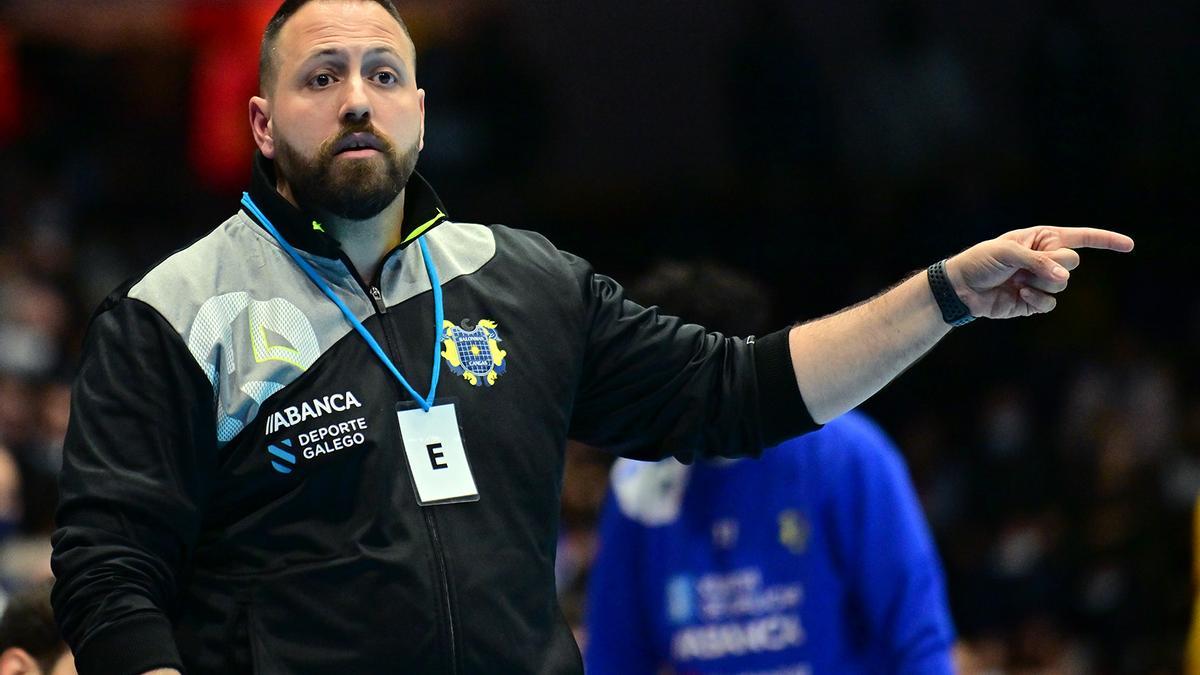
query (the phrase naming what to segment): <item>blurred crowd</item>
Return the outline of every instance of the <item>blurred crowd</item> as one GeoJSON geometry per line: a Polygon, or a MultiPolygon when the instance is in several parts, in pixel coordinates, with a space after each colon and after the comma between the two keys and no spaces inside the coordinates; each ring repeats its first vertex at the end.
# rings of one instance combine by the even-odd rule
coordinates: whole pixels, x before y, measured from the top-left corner
{"type": "MultiPolygon", "coordinates": [[[[1200,161],[1200,8],[1188,2],[1141,4],[1060,0],[1032,5],[903,1],[704,3],[525,3],[513,1],[400,1],[419,49],[418,82],[429,92],[427,148],[419,166],[457,218],[536,229],[622,282],[630,282],[659,258],[713,258],[751,271],[773,287],[776,323],[827,313],[885,287],[909,272],[982,238],[1038,222],[1113,226],[1138,238],[1139,250],[1130,260],[1088,259],[1067,300],[1050,317],[963,328],[866,407],[904,451],[945,562],[965,673],[1170,673],[1178,670],[1192,595],[1190,517],[1200,489],[1200,383],[1194,346],[1200,338],[1200,307],[1190,278],[1200,161]]],[[[250,164],[244,100],[254,93],[258,33],[276,4],[269,0],[116,0],[98,4],[60,0],[0,1],[0,468],[0,597],[45,578],[73,372],[91,311],[120,281],[214,226],[234,209],[250,164]]],[[[572,450],[565,483],[559,573],[564,609],[586,643],[582,601],[610,456],[572,450]]]]}

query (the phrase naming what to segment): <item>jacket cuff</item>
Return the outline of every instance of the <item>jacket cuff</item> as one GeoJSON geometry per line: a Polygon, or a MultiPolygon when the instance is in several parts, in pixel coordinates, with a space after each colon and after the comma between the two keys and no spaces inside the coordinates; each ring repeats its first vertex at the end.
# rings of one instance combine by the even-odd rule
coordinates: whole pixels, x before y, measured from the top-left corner
{"type": "Polygon", "coordinates": [[[807,432],[821,427],[814,421],[798,387],[791,358],[788,337],[791,327],[757,338],[755,345],[755,365],[757,377],[760,424],[763,446],[768,448],[807,432]]]}
{"type": "Polygon", "coordinates": [[[138,675],[159,668],[173,668],[182,671],[182,663],[178,653],[171,625],[165,617],[156,613],[140,613],[128,619],[102,628],[89,637],[75,654],[76,665],[79,673],[87,675],[138,675]]]}

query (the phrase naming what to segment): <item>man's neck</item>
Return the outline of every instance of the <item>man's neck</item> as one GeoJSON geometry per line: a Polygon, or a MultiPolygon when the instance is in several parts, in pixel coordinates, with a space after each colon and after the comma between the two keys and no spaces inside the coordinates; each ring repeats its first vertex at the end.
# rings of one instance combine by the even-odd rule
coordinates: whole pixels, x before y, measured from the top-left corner
{"type": "MultiPolygon", "coordinates": [[[[403,189],[393,202],[377,215],[369,219],[358,221],[342,219],[326,214],[316,214],[324,231],[336,240],[361,278],[369,284],[374,279],[384,256],[402,242],[405,198],[403,189]]],[[[292,204],[298,206],[287,185],[279,183],[276,190],[292,204]]]]}

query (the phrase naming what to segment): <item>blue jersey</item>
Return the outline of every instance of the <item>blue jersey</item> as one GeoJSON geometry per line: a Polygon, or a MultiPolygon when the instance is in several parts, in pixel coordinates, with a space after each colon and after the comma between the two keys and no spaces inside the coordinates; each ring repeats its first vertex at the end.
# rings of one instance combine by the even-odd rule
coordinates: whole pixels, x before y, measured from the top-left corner
{"type": "Polygon", "coordinates": [[[588,674],[727,673],[786,675],[877,673],[952,673],[950,652],[954,636],[939,559],[901,456],[882,431],[860,413],[848,413],[816,432],[786,442],[755,460],[685,466],[671,460],[654,464],[620,460],[613,468],[613,482],[602,519],[600,547],[589,584],[586,661],[588,674]]]}

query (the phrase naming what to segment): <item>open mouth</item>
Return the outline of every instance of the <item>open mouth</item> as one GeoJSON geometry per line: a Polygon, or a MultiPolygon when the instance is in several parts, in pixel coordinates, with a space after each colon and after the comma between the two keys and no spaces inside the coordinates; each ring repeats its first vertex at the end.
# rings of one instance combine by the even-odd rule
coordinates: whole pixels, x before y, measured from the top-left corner
{"type": "Polygon", "coordinates": [[[383,149],[383,144],[379,138],[373,134],[367,133],[354,133],[340,140],[336,145],[334,149],[334,154],[368,155],[374,152],[381,152],[383,149]]]}

